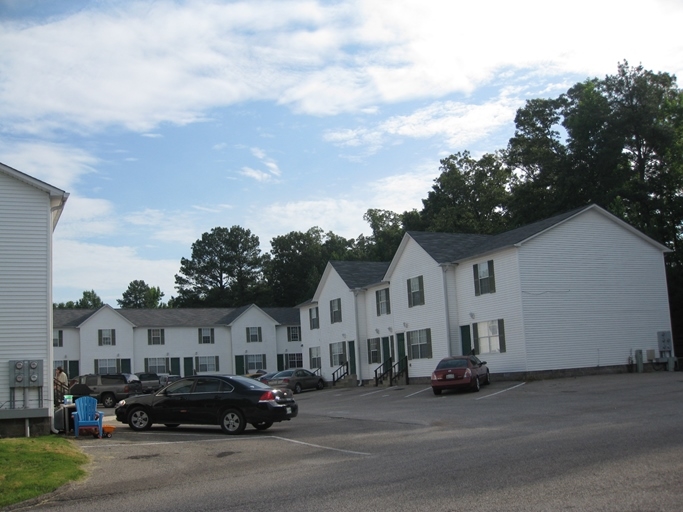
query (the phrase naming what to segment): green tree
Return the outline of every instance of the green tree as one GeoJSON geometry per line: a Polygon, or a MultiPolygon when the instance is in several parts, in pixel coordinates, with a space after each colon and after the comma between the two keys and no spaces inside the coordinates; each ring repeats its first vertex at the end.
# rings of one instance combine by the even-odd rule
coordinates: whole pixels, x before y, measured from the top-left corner
{"type": "Polygon", "coordinates": [[[263,286],[262,267],[265,259],[260,250],[258,237],[240,226],[229,228],[217,227],[206,233],[192,245],[192,259],[181,258],[180,272],[175,277],[178,296],[174,298],[174,307],[234,307],[253,302],[263,294],[263,286]]]}
{"type": "Polygon", "coordinates": [[[126,291],[123,292],[122,299],[116,299],[120,308],[145,308],[152,309],[165,307],[161,300],[164,295],[161,291],[159,287],[151,287],[146,284],[144,280],[134,280],[129,285],[126,291]]]}
{"type": "Polygon", "coordinates": [[[290,307],[303,302],[312,296],[320,278],[325,265],[323,254],[323,230],[318,227],[313,227],[305,232],[293,231],[287,234],[275,237],[271,241],[271,250],[266,272],[266,278],[272,291],[273,305],[281,307],[290,307]]]}
{"type": "Polygon", "coordinates": [[[509,198],[508,188],[511,178],[511,173],[499,154],[486,154],[476,161],[466,150],[441,160],[441,173],[423,203],[424,207],[421,213],[424,222],[431,231],[487,234],[500,232],[507,227],[506,209],[509,198]]]}
{"type": "Polygon", "coordinates": [[[96,309],[102,307],[104,304],[101,299],[93,289],[89,291],[84,291],[81,299],[75,303],[75,309],[96,309]]]}

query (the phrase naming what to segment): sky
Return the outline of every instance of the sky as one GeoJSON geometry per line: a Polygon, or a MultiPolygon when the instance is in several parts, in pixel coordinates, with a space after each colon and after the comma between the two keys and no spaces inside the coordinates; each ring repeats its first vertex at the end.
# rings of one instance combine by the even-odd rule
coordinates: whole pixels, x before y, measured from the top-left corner
{"type": "Polygon", "coordinates": [[[239,226],[258,236],[265,253],[274,237],[316,226],[349,239],[372,234],[362,215],[371,208],[395,211],[419,210],[439,173],[440,160],[457,152],[470,151],[475,157],[504,148],[513,134],[515,113],[528,99],[557,97],[577,82],[616,73],[619,61],[683,77],[683,3],[679,0],[550,2],[543,0],[262,1],[0,0],[0,162],[70,193],[53,238],[53,302],[77,301],[85,290],[93,290],[113,308],[133,279],[161,288],[165,301],[176,295],[175,280],[182,258],[191,258],[192,244],[213,228],[239,226]]]}

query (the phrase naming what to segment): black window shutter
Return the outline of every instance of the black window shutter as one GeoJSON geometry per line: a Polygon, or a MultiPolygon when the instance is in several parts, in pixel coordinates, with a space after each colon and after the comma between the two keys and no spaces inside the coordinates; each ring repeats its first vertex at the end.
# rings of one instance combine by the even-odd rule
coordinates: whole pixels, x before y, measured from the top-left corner
{"type": "Polygon", "coordinates": [[[480,291],[479,274],[478,269],[478,264],[474,264],[473,267],[474,284],[475,292],[475,296],[480,296],[481,292],[480,291]]]}
{"type": "Polygon", "coordinates": [[[97,374],[98,374],[98,361],[96,358],[94,361],[94,373],[97,374]]]}
{"type": "Polygon", "coordinates": [[[164,329],[160,329],[160,342],[163,346],[165,343],[165,334],[164,329]]]}
{"type": "Polygon", "coordinates": [[[251,341],[250,336],[250,328],[248,327],[246,327],[246,340],[248,344],[251,341]]]}
{"type": "Polygon", "coordinates": [[[388,287],[385,291],[386,304],[387,314],[390,314],[391,312],[390,301],[390,295],[388,287]]]}
{"type": "Polygon", "coordinates": [[[496,289],[495,288],[494,264],[493,260],[488,260],[489,283],[489,289],[490,293],[495,293],[496,289]]]}
{"type": "Polygon", "coordinates": [[[267,367],[266,359],[266,355],[264,353],[263,358],[263,364],[265,370],[267,367]]]}
{"type": "Polygon", "coordinates": [[[473,332],[473,343],[474,347],[475,355],[479,355],[479,342],[478,329],[478,325],[479,324],[476,323],[472,324],[473,332]]]}
{"type": "Polygon", "coordinates": [[[102,346],[102,330],[100,329],[98,329],[98,345],[101,346],[102,346]]]}
{"type": "Polygon", "coordinates": [[[148,360],[148,358],[144,358],[144,371],[147,372],[149,371],[148,360]]]}
{"type": "Polygon", "coordinates": [[[427,346],[427,350],[426,357],[428,358],[432,358],[432,351],[431,334],[431,330],[429,327],[427,330],[426,328],[427,346]]]}
{"type": "Polygon", "coordinates": [[[59,347],[62,347],[63,345],[63,332],[64,331],[60,330],[58,332],[58,339],[59,347]]]}
{"type": "Polygon", "coordinates": [[[152,343],[152,330],[150,329],[148,329],[148,345],[151,345],[152,343]]]}
{"type": "Polygon", "coordinates": [[[260,327],[257,328],[258,336],[258,341],[261,342],[262,340],[262,328],[260,327]]]}
{"type": "Polygon", "coordinates": [[[198,344],[202,344],[203,342],[202,332],[202,328],[198,328],[198,344]]]}
{"type": "Polygon", "coordinates": [[[215,365],[216,371],[219,371],[219,356],[215,356],[215,365]]]}
{"type": "Polygon", "coordinates": [[[411,287],[411,281],[409,278],[407,281],[408,305],[409,307],[413,307],[413,299],[411,287]]]}
{"type": "Polygon", "coordinates": [[[112,329],[111,332],[111,342],[112,346],[116,344],[116,336],[115,329],[112,329]]]}
{"type": "Polygon", "coordinates": [[[331,301],[330,302],[330,323],[335,323],[334,314],[334,306],[333,306],[335,301],[333,300],[331,301]]]}
{"type": "Polygon", "coordinates": [[[211,344],[215,344],[214,333],[214,328],[211,328],[210,332],[211,340],[211,344]]]}
{"type": "Polygon", "coordinates": [[[368,359],[368,363],[372,363],[372,352],[371,348],[372,340],[370,339],[367,340],[368,359]]]}
{"type": "Polygon", "coordinates": [[[423,277],[421,274],[418,278],[419,293],[420,299],[419,297],[420,304],[425,304],[425,295],[423,277]]]}
{"type": "Polygon", "coordinates": [[[411,360],[413,359],[412,346],[413,337],[412,336],[412,331],[406,333],[407,347],[408,354],[408,359],[411,360]]]}
{"type": "Polygon", "coordinates": [[[195,372],[194,372],[196,375],[200,368],[199,365],[199,358],[197,355],[195,358],[195,372]]]}
{"type": "Polygon", "coordinates": [[[339,318],[339,322],[343,321],[342,320],[342,310],[341,306],[342,306],[340,297],[339,299],[337,299],[338,304],[339,318]]]}
{"type": "Polygon", "coordinates": [[[377,316],[380,316],[381,314],[380,304],[381,298],[381,290],[377,290],[376,293],[376,308],[377,316]]]}
{"type": "Polygon", "coordinates": [[[333,359],[333,354],[332,345],[329,346],[330,362],[330,366],[334,366],[333,359]]]}
{"type": "Polygon", "coordinates": [[[503,318],[498,320],[499,338],[499,342],[500,352],[502,353],[506,352],[505,331],[504,326],[504,322],[503,318]]]}

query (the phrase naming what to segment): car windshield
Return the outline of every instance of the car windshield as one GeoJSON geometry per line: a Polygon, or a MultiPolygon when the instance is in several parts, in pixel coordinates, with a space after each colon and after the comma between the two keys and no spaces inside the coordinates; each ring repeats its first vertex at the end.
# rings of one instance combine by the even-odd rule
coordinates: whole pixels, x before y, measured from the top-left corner
{"type": "Polygon", "coordinates": [[[443,360],[439,362],[436,369],[462,368],[467,367],[467,359],[446,359],[448,360],[443,360]]]}
{"type": "Polygon", "coordinates": [[[276,379],[278,379],[286,377],[292,376],[294,372],[293,370],[288,370],[277,373],[273,378],[276,379]]]}

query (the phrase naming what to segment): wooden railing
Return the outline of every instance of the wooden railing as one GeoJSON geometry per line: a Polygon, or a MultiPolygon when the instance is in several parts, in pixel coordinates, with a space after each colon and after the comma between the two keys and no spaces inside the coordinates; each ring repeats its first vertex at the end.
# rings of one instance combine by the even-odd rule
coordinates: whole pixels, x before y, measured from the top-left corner
{"type": "Polygon", "coordinates": [[[349,375],[349,367],[348,362],[344,362],[338,369],[333,372],[332,378],[332,382],[333,386],[336,385],[336,382],[349,375]]]}
{"type": "Polygon", "coordinates": [[[394,364],[391,356],[375,370],[375,386],[379,386],[379,384],[384,382],[387,378],[389,381],[389,385],[393,386],[397,380],[405,374],[405,384],[409,384],[408,365],[408,358],[406,356],[395,363],[394,364]]]}

